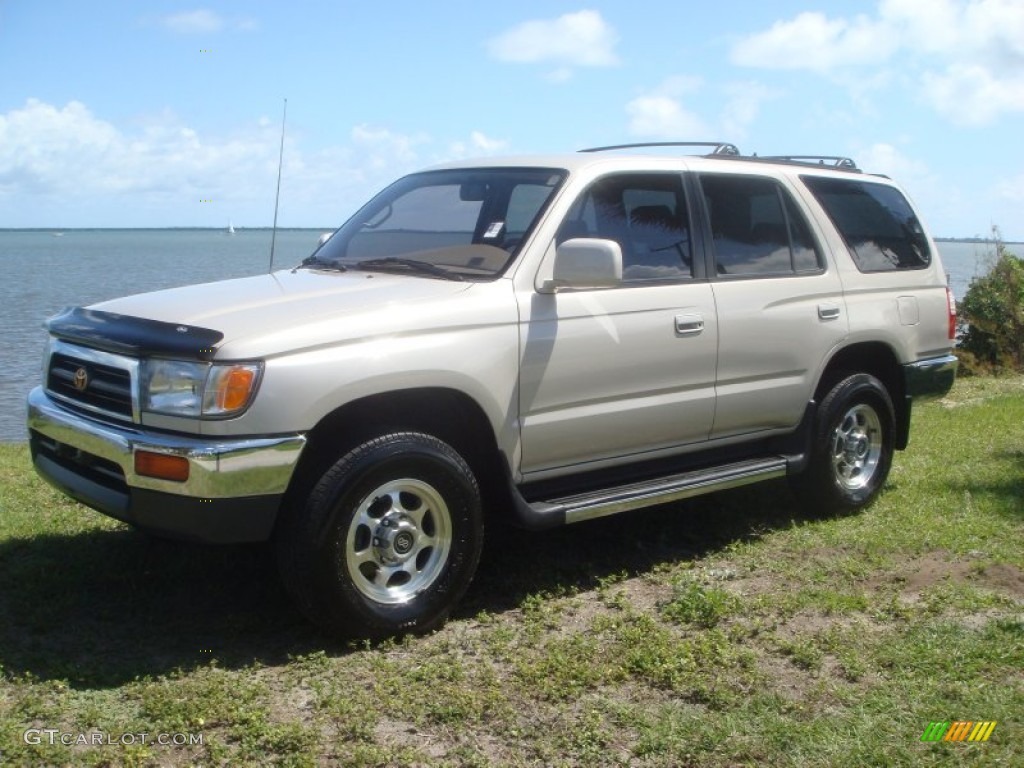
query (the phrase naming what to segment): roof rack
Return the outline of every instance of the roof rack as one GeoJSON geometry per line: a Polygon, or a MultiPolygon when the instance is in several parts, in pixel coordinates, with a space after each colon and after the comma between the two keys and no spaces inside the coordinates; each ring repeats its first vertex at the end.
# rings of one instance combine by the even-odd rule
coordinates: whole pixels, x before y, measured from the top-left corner
{"type": "Polygon", "coordinates": [[[853,170],[858,170],[856,163],[850,157],[822,155],[799,155],[795,156],[787,155],[774,155],[772,156],[761,156],[760,159],[768,161],[778,161],[812,165],[825,166],[853,170]]]}
{"type": "Polygon", "coordinates": [[[656,147],[709,147],[713,148],[709,154],[716,155],[739,156],[740,152],[734,144],[722,142],[651,142],[647,143],[635,143],[588,148],[579,150],[579,152],[589,153],[625,149],[656,147]]]}

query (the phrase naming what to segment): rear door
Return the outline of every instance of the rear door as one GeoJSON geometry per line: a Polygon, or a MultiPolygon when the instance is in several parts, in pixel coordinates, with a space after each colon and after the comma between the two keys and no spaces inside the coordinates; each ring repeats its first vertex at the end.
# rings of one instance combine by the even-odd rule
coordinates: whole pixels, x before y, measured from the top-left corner
{"type": "Polygon", "coordinates": [[[704,173],[699,179],[709,232],[710,266],[714,273],[713,288],[719,319],[719,348],[717,378],[717,401],[712,438],[794,428],[802,417],[823,363],[848,334],[848,321],[840,276],[826,260],[820,238],[783,181],[763,176],[704,173]]]}

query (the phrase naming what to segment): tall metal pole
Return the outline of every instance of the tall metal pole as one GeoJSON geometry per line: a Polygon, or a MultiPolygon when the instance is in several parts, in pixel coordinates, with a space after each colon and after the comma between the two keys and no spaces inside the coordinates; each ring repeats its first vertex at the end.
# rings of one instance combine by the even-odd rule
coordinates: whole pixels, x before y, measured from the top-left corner
{"type": "Polygon", "coordinates": [[[278,172],[272,235],[268,273],[272,272],[275,246],[276,240],[276,232],[278,213],[281,180],[283,161],[283,149],[285,133],[285,126],[287,107],[287,100],[285,97],[282,121],[282,126],[279,156],[279,167],[278,172]]]}

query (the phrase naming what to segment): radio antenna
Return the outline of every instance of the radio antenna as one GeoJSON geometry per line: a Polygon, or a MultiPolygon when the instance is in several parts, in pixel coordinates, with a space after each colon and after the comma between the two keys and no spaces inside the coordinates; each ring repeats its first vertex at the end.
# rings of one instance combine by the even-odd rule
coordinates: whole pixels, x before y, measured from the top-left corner
{"type": "Polygon", "coordinates": [[[282,169],[283,163],[283,151],[285,132],[285,126],[287,107],[287,100],[285,97],[282,120],[282,126],[279,156],[279,165],[278,172],[272,235],[268,273],[272,272],[276,239],[276,233],[278,213],[282,169]]]}

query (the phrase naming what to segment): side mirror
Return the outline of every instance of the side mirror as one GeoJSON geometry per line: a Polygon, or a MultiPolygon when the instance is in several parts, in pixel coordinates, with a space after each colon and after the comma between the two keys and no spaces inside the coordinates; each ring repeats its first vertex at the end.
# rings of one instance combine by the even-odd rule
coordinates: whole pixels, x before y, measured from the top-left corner
{"type": "Polygon", "coordinates": [[[561,288],[591,289],[616,287],[622,283],[622,256],[620,244],[611,240],[591,238],[573,238],[557,246],[555,256],[552,279],[545,282],[542,292],[554,292],[561,288]]]}

